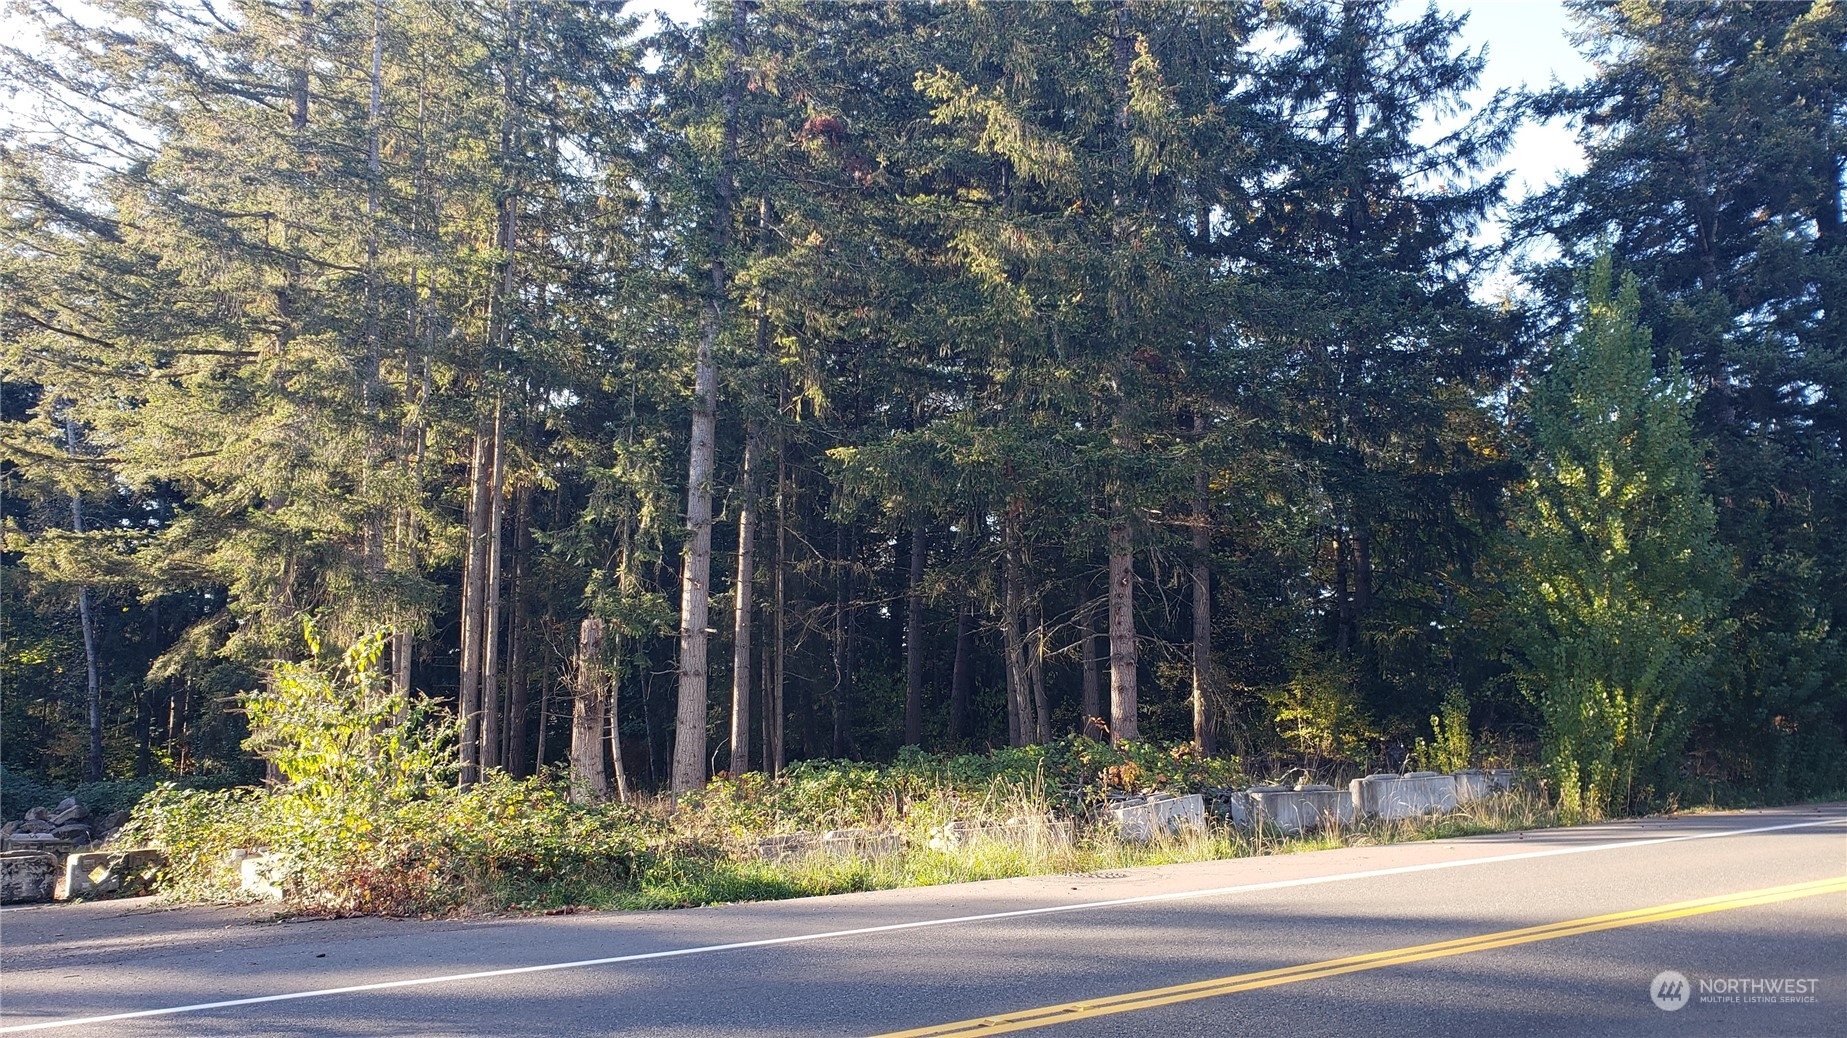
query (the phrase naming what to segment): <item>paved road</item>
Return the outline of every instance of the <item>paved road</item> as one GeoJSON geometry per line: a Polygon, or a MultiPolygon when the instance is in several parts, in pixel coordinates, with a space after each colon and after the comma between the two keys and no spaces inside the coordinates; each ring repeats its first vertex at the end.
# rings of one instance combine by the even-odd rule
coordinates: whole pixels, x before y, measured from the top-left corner
{"type": "Polygon", "coordinates": [[[1036,1033],[1052,1038],[1110,1035],[1770,1035],[1847,1035],[1847,803],[1631,822],[1564,830],[674,912],[435,922],[369,920],[260,924],[245,910],[155,910],[143,901],[0,911],[0,1034],[87,1035],[827,1035],[1036,1033]],[[1654,977],[1669,970],[1685,977],[1677,1010],[1656,1008],[1654,977]]]}

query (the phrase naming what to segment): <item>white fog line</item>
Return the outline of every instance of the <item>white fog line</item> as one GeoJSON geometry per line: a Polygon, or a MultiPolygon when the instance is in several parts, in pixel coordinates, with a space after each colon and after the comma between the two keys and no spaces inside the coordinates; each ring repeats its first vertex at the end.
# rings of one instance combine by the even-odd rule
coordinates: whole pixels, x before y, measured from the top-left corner
{"type": "Polygon", "coordinates": [[[1284,889],[1566,855],[1843,824],[1847,816],[1732,830],[1721,830],[1666,837],[1652,837],[1310,877],[963,916],[950,917],[626,955],[361,984],[1,1027],[2,1034],[192,1013],[270,1003],[506,977],[563,970],[707,954],[945,926],[1284,889]]]}

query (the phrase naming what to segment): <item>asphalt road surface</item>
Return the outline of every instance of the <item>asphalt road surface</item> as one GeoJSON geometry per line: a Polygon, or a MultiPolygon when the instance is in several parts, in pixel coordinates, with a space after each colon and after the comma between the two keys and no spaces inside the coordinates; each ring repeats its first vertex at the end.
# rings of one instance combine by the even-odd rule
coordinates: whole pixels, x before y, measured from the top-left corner
{"type": "Polygon", "coordinates": [[[1847,1035],[1847,804],[1652,819],[1562,830],[680,911],[434,922],[379,920],[264,922],[250,910],[160,910],[144,900],[0,910],[0,1035],[651,1035],[984,1035],[1033,1032],[1052,1038],[1111,1035],[1494,1035],[1847,1035]]]}

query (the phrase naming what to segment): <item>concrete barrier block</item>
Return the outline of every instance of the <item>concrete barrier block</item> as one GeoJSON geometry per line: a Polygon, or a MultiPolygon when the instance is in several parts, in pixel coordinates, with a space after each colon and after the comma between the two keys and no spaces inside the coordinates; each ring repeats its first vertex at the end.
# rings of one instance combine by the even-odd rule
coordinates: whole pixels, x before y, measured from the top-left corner
{"type": "Polygon", "coordinates": [[[1268,824],[1286,834],[1295,834],[1353,821],[1354,802],[1347,793],[1323,784],[1282,789],[1268,788],[1251,793],[1257,824],[1268,824]]]}
{"type": "Polygon", "coordinates": [[[1197,793],[1179,797],[1156,795],[1138,802],[1131,802],[1111,808],[1110,813],[1121,835],[1128,839],[1144,841],[1190,829],[1201,830],[1205,827],[1205,810],[1203,797],[1197,793]]]}
{"type": "Polygon", "coordinates": [[[58,876],[58,860],[55,855],[34,851],[0,851],[0,903],[38,902],[51,899],[58,876]]]}
{"type": "Polygon", "coordinates": [[[1075,830],[1072,822],[1037,817],[1011,819],[1002,824],[986,824],[964,821],[953,821],[933,830],[927,844],[933,851],[950,852],[984,841],[1015,844],[1031,850],[1067,847],[1073,842],[1075,830]]]}
{"type": "Polygon", "coordinates": [[[50,832],[25,832],[21,831],[7,837],[4,842],[4,851],[26,851],[60,856],[72,853],[77,846],[70,840],[58,837],[50,832]]]}
{"type": "Polygon", "coordinates": [[[772,862],[803,855],[814,849],[818,838],[812,833],[774,834],[757,840],[757,854],[763,860],[772,862]]]}
{"type": "Polygon", "coordinates": [[[1415,772],[1402,775],[1376,774],[1353,780],[1349,787],[1353,809],[1357,814],[1390,820],[1454,811],[1457,803],[1457,785],[1454,776],[1432,772],[1415,772]]]}
{"type": "Polygon", "coordinates": [[[240,879],[239,889],[245,895],[264,900],[283,900],[284,893],[275,874],[279,863],[277,856],[265,853],[246,853],[237,859],[240,879]]]}
{"type": "Polygon", "coordinates": [[[1456,786],[1456,799],[1460,804],[1489,798],[1494,795],[1511,791],[1516,773],[1511,769],[1475,769],[1455,772],[1453,776],[1456,786]]]}
{"type": "Polygon", "coordinates": [[[902,836],[895,832],[883,832],[867,829],[832,830],[822,835],[819,845],[824,852],[845,856],[862,857],[886,857],[898,853],[902,847],[902,836]]]}
{"type": "Polygon", "coordinates": [[[93,898],[117,896],[136,896],[151,892],[157,870],[166,863],[164,854],[152,847],[120,850],[76,853],[66,857],[62,880],[58,885],[56,895],[60,900],[77,897],[93,898]]]}

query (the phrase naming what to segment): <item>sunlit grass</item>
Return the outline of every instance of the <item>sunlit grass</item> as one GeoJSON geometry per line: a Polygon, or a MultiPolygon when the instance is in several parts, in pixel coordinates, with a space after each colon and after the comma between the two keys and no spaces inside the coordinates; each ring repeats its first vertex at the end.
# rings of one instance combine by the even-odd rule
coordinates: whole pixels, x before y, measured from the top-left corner
{"type": "Polygon", "coordinates": [[[533,911],[567,905],[616,909],[662,909],[1047,875],[1115,872],[1127,869],[1407,842],[1557,826],[1556,813],[1530,794],[1511,793],[1467,804],[1452,814],[1389,821],[1367,820],[1296,835],[1238,829],[1215,819],[1202,829],[1189,829],[1146,842],[1124,839],[1110,826],[1092,823],[1064,838],[1051,815],[1031,813],[1029,796],[997,800],[958,819],[994,825],[996,832],[975,834],[958,846],[929,846],[928,837],[954,818],[939,806],[903,819],[906,843],[895,855],[862,857],[817,850],[772,861],[732,857],[669,857],[620,890],[554,883],[534,897],[508,897],[502,902],[533,911]]]}

